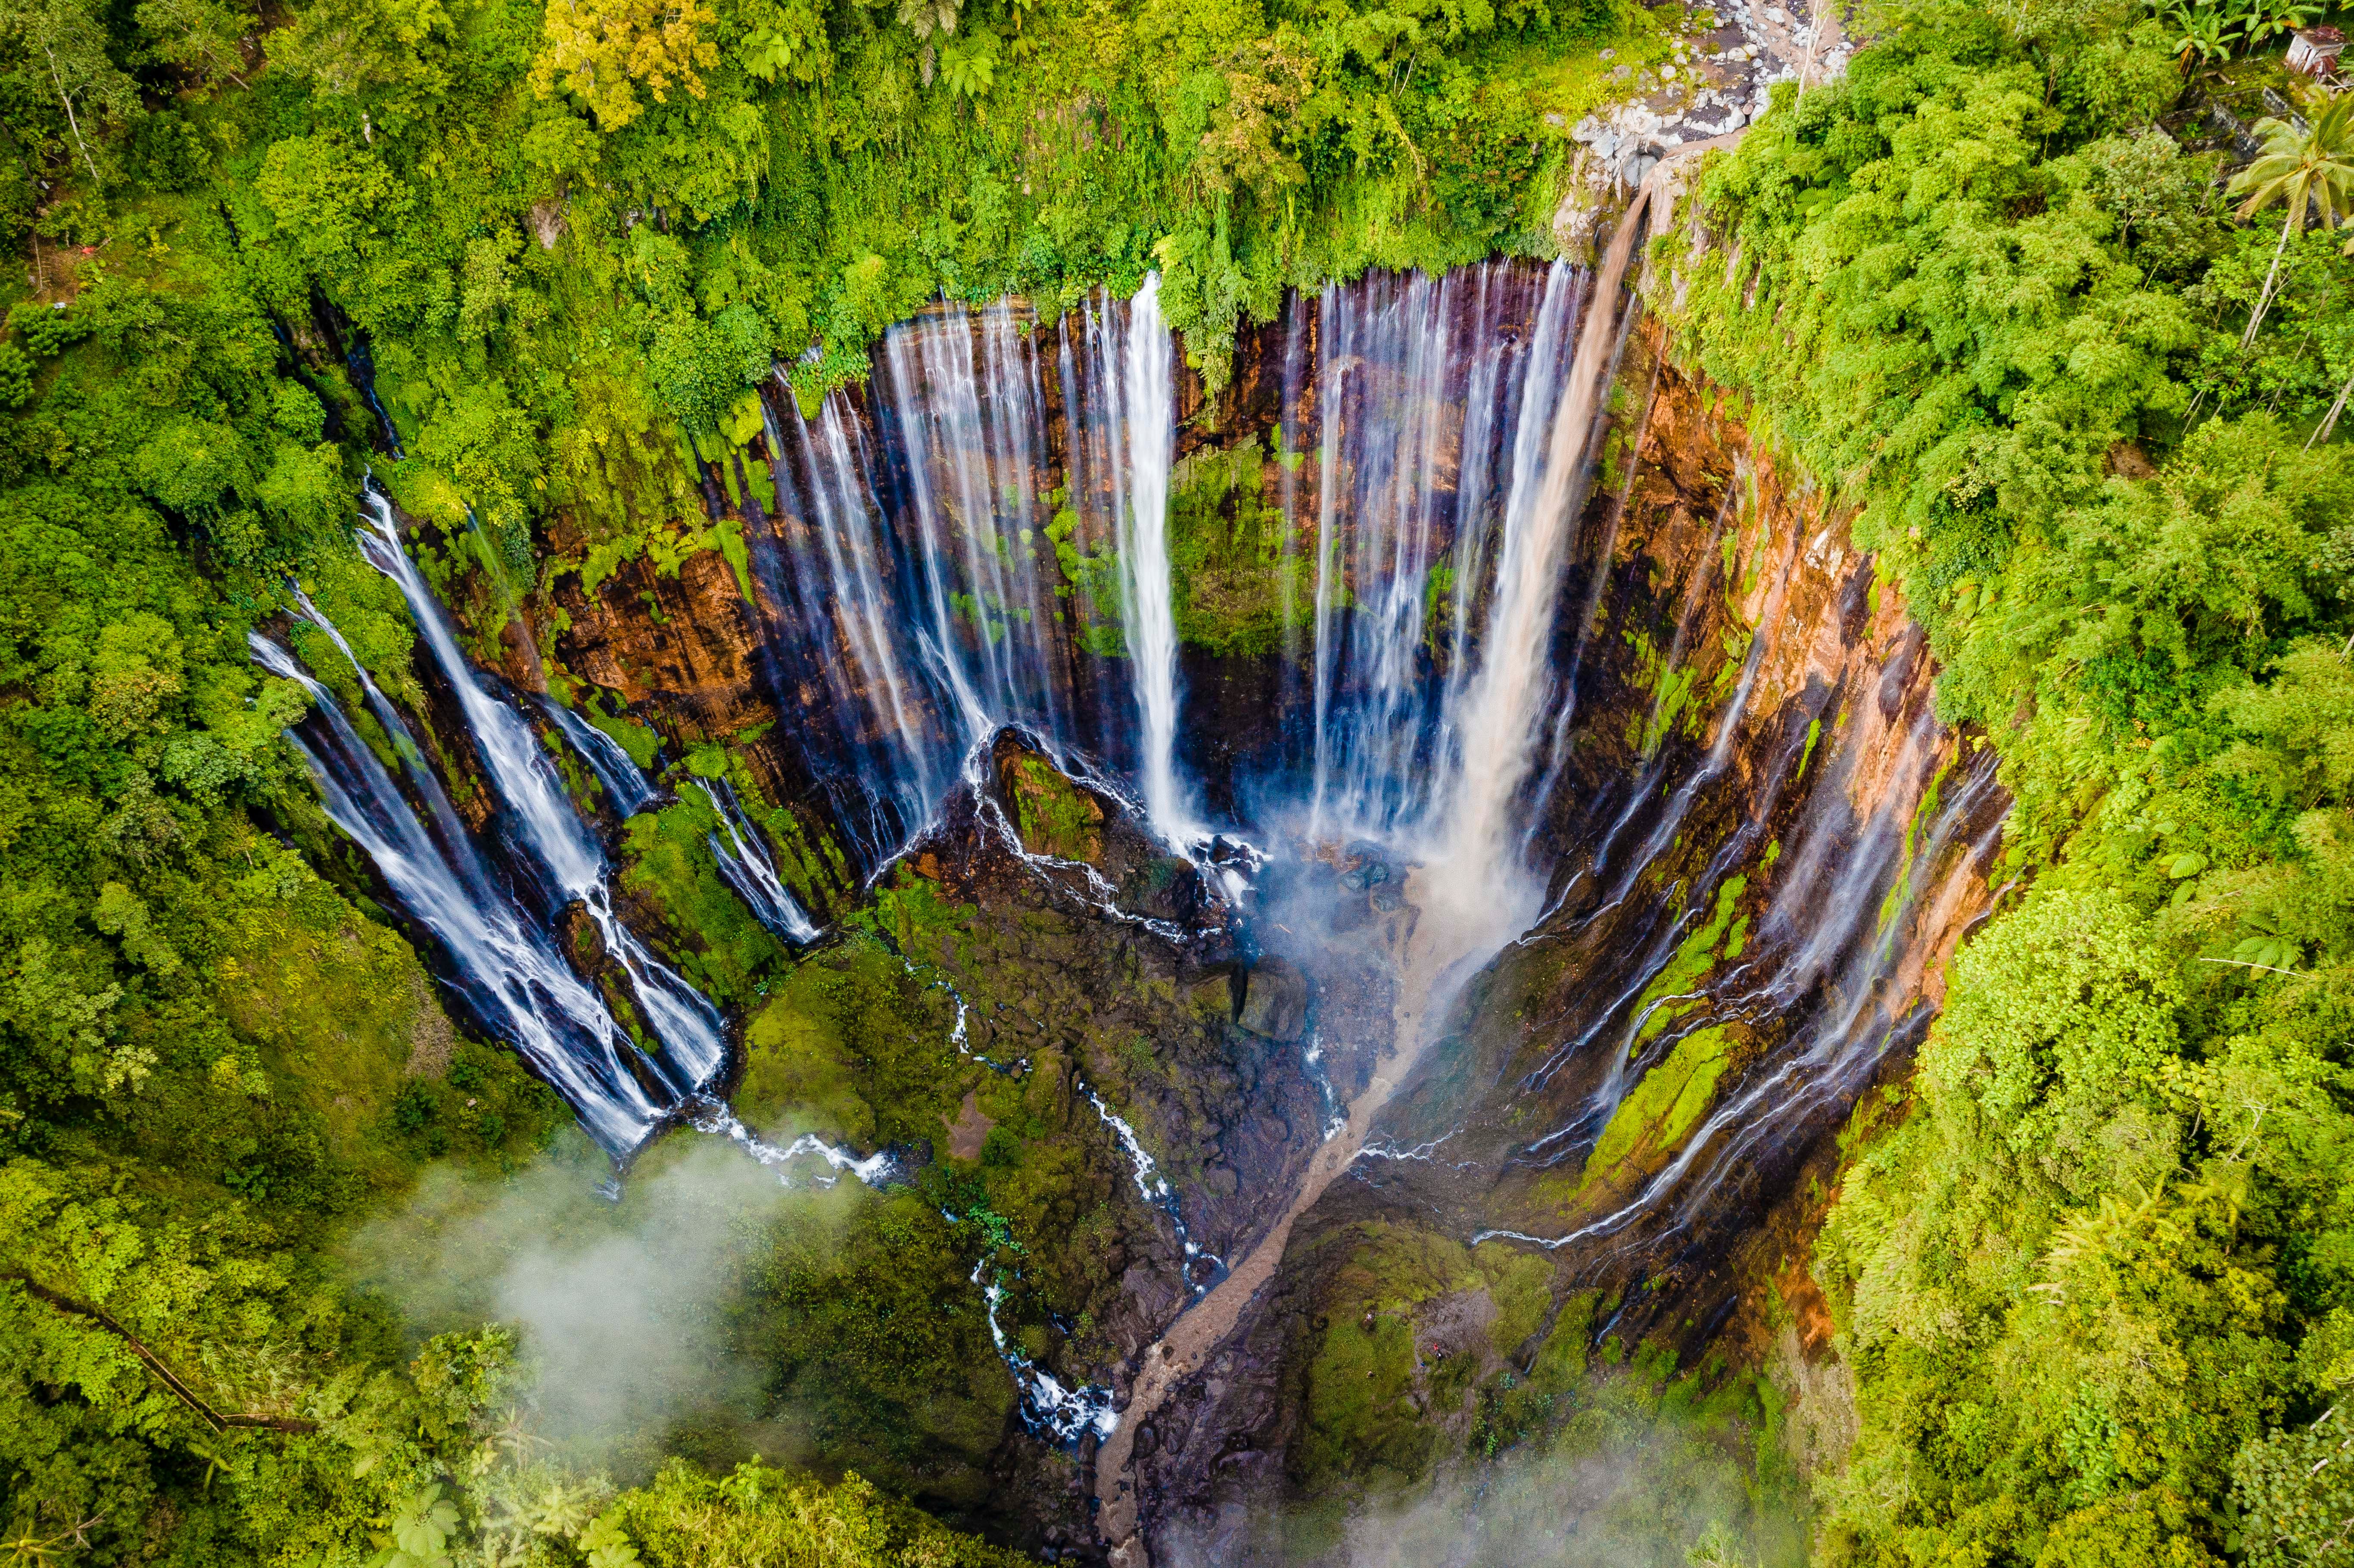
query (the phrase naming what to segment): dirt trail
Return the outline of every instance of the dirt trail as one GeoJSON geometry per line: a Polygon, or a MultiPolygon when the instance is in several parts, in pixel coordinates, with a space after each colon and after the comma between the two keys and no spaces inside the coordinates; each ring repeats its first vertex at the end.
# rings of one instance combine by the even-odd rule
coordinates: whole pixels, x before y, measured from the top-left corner
{"type": "Polygon", "coordinates": [[[1396,1086],[1407,1079],[1436,1032],[1453,991],[1440,989],[1469,953],[1467,944],[1419,918],[1424,872],[1418,867],[1408,872],[1405,907],[1390,916],[1390,938],[1396,956],[1399,980],[1391,1052],[1351,1107],[1344,1128],[1322,1144],[1285,1211],[1268,1233],[1205,1297],[1186,1311],[1148,1351],[1114,1433],[1099,1446],[1095,1466],[1099,1532],[1109,1545],[1113,1568],[1148,1568],[1150,1557],[1141,1535],[1130,1463],[1136,1434],[1174,1387],[1199,1368],[1231,1332],[1281,1262],[1293,1224],[1354,1160],[1396,1086]]]}

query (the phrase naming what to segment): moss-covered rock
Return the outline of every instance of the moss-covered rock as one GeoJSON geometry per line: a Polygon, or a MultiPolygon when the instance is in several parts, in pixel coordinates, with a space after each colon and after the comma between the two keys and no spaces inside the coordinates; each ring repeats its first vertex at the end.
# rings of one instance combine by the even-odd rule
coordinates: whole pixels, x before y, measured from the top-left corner
{"type": "Polygon", "coordinates": [[[894,954],[869,937],[830,947],[785,972],[745,1026],[742,1073],[734,1099],[746,1122],[763,1132],[815,1131],[869,1151],[886,1142],[933,1139],[940,1133],[940,1117],[956,1107],[969,1069],[949,1044],[953,1015],[945,999],[918,982],[894,954]]]}
{"type": "Polygon", "coordinates": [[[1105,810],[1091,795],[1075,785],[1048,758],[1037,753],[1007,748],[1000,752],[1000,779],[1005,796],[1013,804],[1016,828],[1028,853],[1075,861],[1096,862],[1102,858],[1105,810]]]}
{"type": "Polygon", "coordinates": [[[1710,916],[1681,942],[1674,955],[1643,991],[1631,1013],[1639,1020],[1634,1048],[1659,1035],[1697,1004],[1691,994],[1719,963],[1738,960],[1746,946],[1750,919],[1739,912],[1739,903],[1749,884],[1746,875],[1734,875],[1719,885],[1710,916]]]}
{"type": "Polygon", "coordinates": [[[721,824],[706,796],[690,787],[669,804],[630,819],[626,826],[621,888],[633,904],[658,916],[665,928],[667,955],[699,989],[725,1007],[740,1008],[756,1001],[762,980],[780,960],[784,948],[722,876],[708,841],[721,824]]]}
{"type": "Polygon", "coordinates": [[[1598,1182],[1619,1190],[1681,1148],[1712,1103],[1717,1084],[1735,1059],[1735,1036],[1726,1025],[1712,1025],[1695,1030],[1677,1043],[1666,1060],[1648,1071],[1617,1107],[1585,1163],[1577,1192],[1583,1196],[1598,1182]]]}
{"type": "Polygon", "coordinates": [[[1308,1488],[1335,1478],[1378,1492],[1416,1480],[1469,1431],[1478,1390],[1516,1374],[1506,1359],[1539,1330],[1553,1308],[1550,1262],[1492,1242],[1475,1250],[1417,1225],[1371,1220],[1321,1237],[1307,1266],[1325,1269],[1304,1370],[1305,1395],[1301,1435],[1288,1456],[1293,1480],[1308,1488]]]}
{"type": "Polygon", "coordinates": [[[1180,461],[1172,473],[1169,517],[1172,563],[1177,587],[1176,624],[1181,640],[1219,656],[1267,654],[1282,648],[1287,630],[1305,626],[1313,613],[1312,563],[1294,546],[1281,507],[1270,494],[1270,470],[1286,459],[1269,457],[1254,440],[1229,448],[1203,450],[1180,461]]]}
{"type": "Polygon", "coordinates": [[[1309,980],[1297,967],[1278,957],[1268,956],[1253,966],[1246,981],[1244,1001],[1238,1021],[1241,1028],[1270,1039],[1288,1042],[1299,1039],[1305,1027],[1311,992],[1309,980]]]}

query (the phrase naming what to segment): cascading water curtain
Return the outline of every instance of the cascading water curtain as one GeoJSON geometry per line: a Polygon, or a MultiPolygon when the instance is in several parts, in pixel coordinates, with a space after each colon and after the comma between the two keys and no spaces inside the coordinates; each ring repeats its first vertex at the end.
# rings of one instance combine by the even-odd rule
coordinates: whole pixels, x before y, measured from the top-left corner
{"type": "MultiPolygon", "coordinates": [[[[505,808],[514,856],[503,873],[472,841],[398,712],[384,696],[335,628],[298,589],[298,608],[351,662],[367,701],[403,764],[406,790],[359,739],[334,698],[281,646],[258,635],[249,642],[255,660],[272,674],[299,682],[313,697],[314,719],[291,737],[308,763],[330,816],[368,855],[404,913],[429,932],[447,958],[452,984],[485,1031],[514,1044],[564,1097],[600,1144],[619,1154],[639,1144],[666,1113],[700,1095],[718,1075],[726,1051],[718,1011],[679,974],[659,960],[614,910],[603,846],[577,809],[529,720],[466,662],[440,607],[405,553],[389,500],[371,485],[364,496],[363,554],[398,586],[438,669],[457,698],[467,737],[505,808]],[[577,905],[596,927],[604,951],[619,968],[652,1038],[640,1043],[561,956],[554,932],[560,913],[577,905]]],[[[611,741],[565,714],[551,720],[582,755],[619,810],[640,808],[653,798],[652,787],[611,741]]]]}
{"type": "Polygon", "coordinates": [[[623,1152],[643,1140],[663,1112],[628,1065],[632,1044],[596,991],[574,974],[543,926],[525,911],[472,843],[398,715],[359,671],[372,710],[408,763],[405,773],[426,810],[423,817],[350,724],[332,694],[304,671],[286,650],[257,634],[249,639],[254,658],[269,673],[301,683],[313,699],[313,717],[288,736],[307,763],[329,817],[369,856],[403,912],[430,934],[445,956],[452,984],[485,1032],[512,1044],[567,1100],[592,1136],[610,1151],[623,1152]]]}
{"type": "Polygon", "coordinates": [[[863,422],[845,393],[829,394],[813,420],[790,407],[781,421],[773,408],[768,415],[776,492],[775,535],[757,533],[748,541],[749,558],[762,583],[767,640],[787,683],[774,694],[779,712],[799,716],[812,771],[826,784],[839,821],[866,867],[879,863],[920,826],[956,776],[954,754],[939,719],[941,694],[908,633],[913,596],[897,535],[890,529],[873,482],[874,457],[863,422]]]}
{"type": "Polygon", "coordinates": [[[1309,837],[1426,838],[1473,647],[1484,639],[1492,535],[1535,489],[1525,450],[1542,447],[1569,323],[1574,274],[1563,267],[1541,277],[1514,263],[1490,263],[1432,280],[1421,274],[1377,275],[1347,289],[1328,285],[1317,305],[1319,357],[1312,747],[1306,816],[1309,837]]]}
{"type": "Polygon", "coordinates": [[[1052,395],[1035,334],[1008,301],[974,312],[949,302],[885,334],[869,390],[871,415],[850,391],[832,392],[812,418],[783,399],[767,416],[777,493],[773,527],[749,540],[783,711],[804,716],[805,751],[838,800],[864,789],[875,809],[844,812],[865,864],[879,864],[920,826],[958,777],[962,757],[1002,724],[1023,722],[1055,740],[1132,760],[1150,820],[1177,844],[1197,833],[1192,800],[1176,761],[1181,683],[1168,506],[1175,440],[1174,339],[1159,311],[1157,275],[1129,302],[1101,293],[1084,307],[1084,350],[1075,355],[1069,323],[1060,324],[1052,395]],[[1046,488],[1113,542],[1133,724],[1099,713],[1110,733],[1091,732],[1084,720],[1046,488]],[[1068,434],[1056,473],[1056,414],[1068,434]]]}
{"type": "Polygon", "coordinates": [[[1129,482],[1118,535],[1122,571],[1122,605],[1141,728],[1140,781],[1148,814],[1163,839],[1181,846],[1200,836],[1190,798],[1178,778],[1175,751],[1179,711],[1179,670],[1169,524],[1170,477],[1174,448],[1174,344],[1159,306],[1160,277],[1152,273],[1130,302],[1122,376],[1129,482]]]}
{"type": "MultiPolygon", "coordinates": [[[[930,815],[973,745],[1008,721],[1112,760],[1130,776],[1156,832],[1180,848],[1203,835],[1200,806],[1181,762],[1184,728],[1172,501],[1178,362],[1154,275],[1128,301],[1100,291],[1055,325],[1051,355],[1010,302],[975,312],[949,302],[885,334],[866,395],[837,389],[812,416],[782,398],[769,412],[778,503],[772,526],[751,538],[781,710],[801,717],[806,749],[866,864],[881,863],[930,815]],[[1082,672],[1082,620],[1116,612],[1124,658],[1082,672]]],[[[1311,838],[1375,836],[1415,853],[1468,847],[1480,866],[1497,863],[1502,841],[1455,832],[1459,806],[1481,823],[1525,784],[1525,749],[1494,740],[1542,705],[1543,630],[1559,579],[1567,487],[1545,495],[1560,412],[1585,275],[1500,260],[1433,278],[1384,273],[1293,305],[1287,336],[1280,492],[1288,555],[1301,510],[1312,507],[1312,611],[1290,642],[1313,704],[1310,734],[1278,751],[1296,760],[1248,781],[1254,805],[1270,817],[1298,810],[1311,838]],[[1489,746],[1470,767],[1466,736],[1489,746]]],[[[1573,426],[1591,424],[1593,375],[1573,426]]]]}
{"type": "Polygon", "coordinates": [[[549,757],[518,708],[493,694],[461,651],[440,606],[402,548],[398,520],[384,494],[371,488],[367,495],[369,523],[359,537],[364,555],[398,585],[442,676],[458,698],[470,740],[510,814],[525,856],[548,878],[549,916],[563,906],[578,902],[595,924],[608,953],[623,968],[639,1007],[661,1044],[652,1063],[674,1097],[695,1095],[717,1075],[726,1055],[722,1020],[716,1009],[677,973],[660,962],[612,909],[609,865],[594,831],[575,808],[549,757]]]}
{"type": "Polygon", "coordinates": [[[1035,487],[1047,415],[1034,357],[1007,302],[1001,301],[976,315],[959,310],[890,330],[882,349],[889,424],[905,456],[906,484],[920,564],[928,655],[938,662],[962,713],[965,743],[977,741],[1008,720],[1026,719],[1059,735],[1067,705],[1054,640],[1044,635],[1054,601],[1040,564],[1042,531],[1035,487]]]}

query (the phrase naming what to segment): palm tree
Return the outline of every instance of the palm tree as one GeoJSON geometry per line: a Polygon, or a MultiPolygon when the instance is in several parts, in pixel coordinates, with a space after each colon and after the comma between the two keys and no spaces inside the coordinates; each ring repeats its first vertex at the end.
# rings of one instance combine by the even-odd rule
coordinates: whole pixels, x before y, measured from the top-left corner
{"type": "Polygon", "coordinates": [[[2171,47],[2179,54],[2181,68],[2187,75],[2197,65],[2209,64],[2228,58],[2231,51],[2231,36],[2220,9],[2211,5],[2192,6],[2178,5],[2167,18],[2176,37],[2171,47]]]}
{"type": "Polygon", "coordinates": [[[2267,117],[2254,127],[2264,142],[2261,154],[2232,180],[2231,193],[2246,196],[2237,212],[2243,220],[2278,201],[2285,203],[2287,213],[2267,276],[2241,342],[2243,350],[2252,344],[2274,291],[2282,260],[2290,237],[2303,229],[2309,207],[2317,206],[2322,224],[2328,225],[2354,207],[2354,92],[2334,97],[2302,134],[2286,122],[2267,117]]]}

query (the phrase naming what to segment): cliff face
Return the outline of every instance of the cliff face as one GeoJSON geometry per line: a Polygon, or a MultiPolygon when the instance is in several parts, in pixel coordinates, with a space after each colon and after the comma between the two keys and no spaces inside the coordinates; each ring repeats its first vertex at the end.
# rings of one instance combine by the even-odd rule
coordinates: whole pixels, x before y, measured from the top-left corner
{"type": "Polygon", "coordinates": [[[1157,1563],[1253,1561],[1309,1499],[1370,1495],[1462,1452],[1478,1419],[1513,1389],[1550,1395],[1591,1351],[1659,1333],[1691,1352],[1734,1330],[1754,1344],[1768,1320],[1817,1309],[1797,1256],[1821,1204],[1794,1196],[1867,1087],[1898,1081],[1942,993],[1943,963],[1988,904],[1991,849],[2003,808],[1988,753],[1935,724],[1921,636],[1807,482],[1761,448],[1715,391],[1656,358],[1658,337],[1639,329],[1622,365],[1603,479],[1584,511],[1554,667],[1569,673],[1570,743],[1537,832],[1553,862],[1545,917],[1481,973],[1363,1157],[1296,1231],[1271,1301],[1139,1435],[1139,1484],[1157,1563]],[[1370,1401],[1334,1396],[1337,1378],[1367,1379],[1384,1393],[1370,1401]]]}
{"type": "MultiPolygon", "coordinates": [[[[719,747],[835,870],[795,888],[822,922],[884,899],[879,928],[971,1001],[963,1044],[979,1060],[1038,1062],[1059,1087],[1027,1115],[1094,1150],[1062,1176],[1076,1210],[1117,1209],[1118,1226],[1046,1248],[1093,1330],[1050,1336],[1057,1372],[1125,1388],[1142,1350],[1218,1269],[1267,1231],[1331,1121],[1377,1071],[1394,1004],[1384,943],[1411,932],[1410,848],[1297,836],[1321,715],[1390,699],[1432,712],[1452,672],[1480,656],[1476,608],[1494,588],[1466,531],[1489,525],[1511,435],[1462,414],[1562,346],[1578,278],[1502,262],[1435,292],[1396,279],[1304,303],[1246,337],[1219,400],[1181,372],[1170,512],[1184,704],[1178,752],[1207,810],[1273,844],[1271,865],[1232,845],[1214,853],[1256,889],[1235,903],[1224,871],[1170,856],[1113,782],[1135,761],[1134,672],[1119,619],[1118,471],[1103,462],[1101,323],[939,317],[928,329],[981,356],[969,418],[929,413],[913,357],[814,415],[772,401],[763,431],[710,468],[711,514],[597,571],[598,541],[555,537],[560,568],[488,648],[519,687],[564,689],[659,731],[672,757],[719,747]],[[956,690],[884,655],[900,636],[961,638],[961,660],[1022,699],[1023,723],[962,764],[956,690]],[[1437,563],[1409,634],[1378,645],[1407,675],[1356,654],[1378,631],[1379,563],[1410,546],[1437,563]],[[1126,1115],[1173,1187],[1168,1203],[1129,1183],[1090,1093],[1126,1115]],[[937,823],[867,887],[927,781],[937,823]],[[1489,345],[1491,356],[1412,354],[1421,341],[1489,345]]],[[[1546,879],[1543,917],[1474,978],[1353,1168],[1302,1218],[1275,1283],[1219,1353],[1136,1435],[1136,1481],[1155,1552],[1219,1562],[1251,1554],[1300,1495],[1357,1496],[1374,1484],[1355,1455],[1412,1476],[1462,1452],[1482,1402],[1567,1375],[1593,1344],[1657,1333],[1688,1349],[1769,1319],[1784,1254],[1743,1238],[1804,1235],[1793,1187],[1867,1088],[1897,1074],[1939,999],[1943,961],[1987,905],[1986,856],[2003,806],[1987,754],[1935,723],[1921,636],[1808,484],[1754,441],[1734,407],[1661,358],[1642,325],[1623,344],[1594,482],[1581,503],[1548,652],[1555,695],[1523,816],[1529,861],[1546,879]],[[1376,1403],[1331,1397],[1340,1367],[1387,1391],[1376,1403]]],[[[1053,1479],[999,1521],[1031,1541],[1082,1542],[1079,1481],[1053,1479]]],[[[936,1147],[971,1159],[991,1122],[970,1097],[936,1147]]],[[[1039,1462],[1010,1419],[997,1469],[1039,1462]]],[[[1387,776],[1411,798],[1427,752],[1387,776]]]]}

